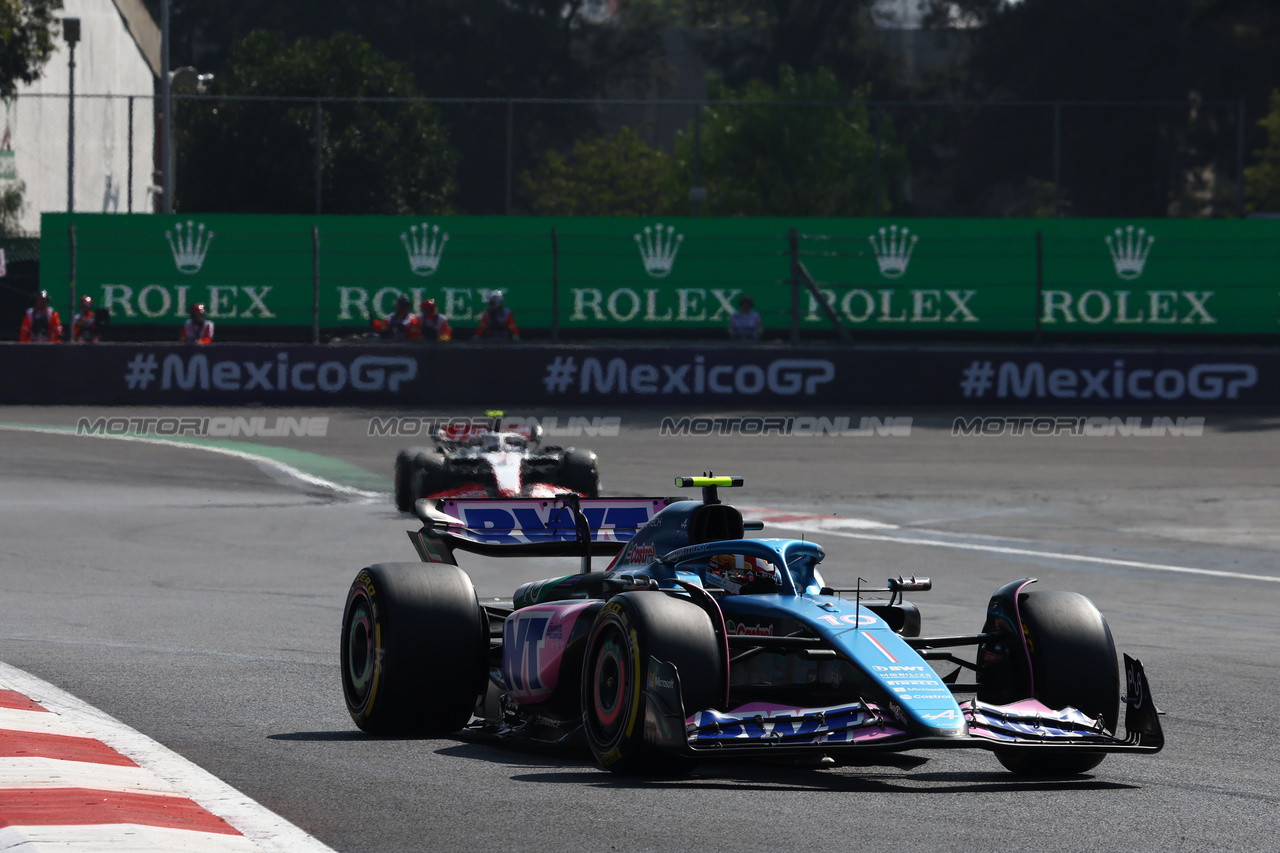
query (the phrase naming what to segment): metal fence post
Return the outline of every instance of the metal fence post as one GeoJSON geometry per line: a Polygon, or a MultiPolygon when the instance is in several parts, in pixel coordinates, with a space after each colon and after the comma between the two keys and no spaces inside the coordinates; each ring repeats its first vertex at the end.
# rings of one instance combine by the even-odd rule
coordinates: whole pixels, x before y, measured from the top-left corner
{"type": "Polygon", "coordinates": [[[701,179],[701,116],[702,106],[700,102],[695,105],[694,128],[694,141],[695,145],[693,169],[693,186],[691,190],[691,196],[693,203],[693,213],[695,217],[700,216],[702,196],[705,191],[702,186],[701,179]]]}
{"type": "Polygon", "coordinates": [[[511,98],[506,101],[507,108],[506,117],[506,159],[505,182],[505,215],[511,215],[512,209],[513,137],[514,107],[514,102],[511,98]]]}
{"type": "Polygon", "coordinates": [[[1053,168],[1054,181],[1053,202],[1053,217],[1061,216],[1060,203],[1060,186],[1061,178],[1060,174],[1061,160],[1061,101],[1055,101],[1054,106],[1053,168]]]}
{"type": "Polygon", "coordinates": [[[322,114],[322,106],[321,101],[318,97],[315,101],[315,213],[320,216],[322,209],[323,141],[322,114]]]}
{"type": "Polygon", "coordinates": [[[882,216],[882,117],[882,106],[877,103],[875,114],[875,196],[873,200],[873,216],[882,216]]]}
{"type": "Polygon", "coordinates": [[[552,259],[552,283],[551,306],[551,336],[554,341],[559,339],[558,305],[559,301],[558,276],[559,264],[558,239],[557,226],[553,225],[551,229],[552,259]]]}
{"type": "Polygon", "coordinates": [[[791,264],[791,344],[796,345],[800,340],[800,300],[799,291],[800,285],[798,231],[794,226],[789,231],[789,240],[791,264]]]}
{"type": "Polygon", "coordinates": [[[132,214],[133,200],[134,166],[134,96],[130,95],[128,99],[128,146],[127,187],[127,212],[132,214]]]}
{"type": "Polygon", "coordinates": [[[75,42],[70,42],[69,47],[69,79],[68,102],[68,149],[67,172],[67,213],[74,212],[75,143],[75,42]]]}
{"type": "Polygon", "coordinates": [[[1245,100],[1243,96],[1238,101],[1237,156],[1237,197],[1236,201],[1237,215],[1242,219],[1245,215],[1245,167],[1244,163],[1245,153],[1246,122],[1245,115],[1245,100]]]}
{"type": "Polygon", "coordinates": [[[1043,303],[1043,246],[1042,231],[1037,228],[1036,235],[1036,299],[1034,311],[1035,325],[1035,343],[1040,345],[1042,338],[1042,330],[1041,307],[1043,303]]]}
{"type": "Polygon", "coordinates": [[[313,343],[319,344],[320,340],[320,269],[318,225],[313,224],[312,233],[313,245],[313,343]]]}

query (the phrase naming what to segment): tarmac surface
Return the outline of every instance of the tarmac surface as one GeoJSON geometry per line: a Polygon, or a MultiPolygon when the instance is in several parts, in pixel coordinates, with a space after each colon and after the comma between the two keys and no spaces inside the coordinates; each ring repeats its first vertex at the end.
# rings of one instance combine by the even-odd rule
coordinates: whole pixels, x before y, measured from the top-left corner
{"type": "MultiPolygon", "coordinates": [[[[601,411],[621,421],[616,435],[545,438],[598,451],[606,494],[673,495],[672,476],[707,471],[745,476],[746,488],[722,497],[741,505],[891,525],[765,530],[763,535],[808,536],[825,545],[825,580],[837,586],[902,574],[931,575],[935,590],[915,596],[927,635],[978,631],[990,592],[1009,580],[1037,576],[1041,588],[1081,591],[1106,613],[1119,650],[1143,659],[1168,743],[1156,756],[1111,756],[1085,777],[1027,781],[1009,774],[984,750],[908,753],[863,766],[817,769],[753,763],[702,763],[688,779],[615,778],[584,758],[496,747],[465,739],[372,739],[358,731],[344,711],[338,672],[338,631],[346,589],[357,569],[372,562],[415,560],[404,532],[417,526],[389,500],[391,460],[412,438],[368,435],[369,411],[139,412],[10,407],[0,414],[1,660],[67,690],[193,761],[337,850],[774,850],[778,849],[1273,850],[1280,825],[1280,670],[1280,418],[1208,416],[1200,435],[952,436],[953,413],[856,411],[801,414],[914,418],[907,435],[765,436],[662,436],[659,415],[601,411]],[[286,461],[289,469],[189,447],[79,436],[72,429],[80,417],[148,414],[328,417],[324,436],[235,438],[236,446],[286,461]],[[343,490],[290,474],[311,464],[343,490]],[[2,426],[43,425],[62,431],[32,432],[2,426]]],[[[522,581],[575,571],[577,561],[484,559],[463,555],[481,597],[506,598],[522,581]]]]}

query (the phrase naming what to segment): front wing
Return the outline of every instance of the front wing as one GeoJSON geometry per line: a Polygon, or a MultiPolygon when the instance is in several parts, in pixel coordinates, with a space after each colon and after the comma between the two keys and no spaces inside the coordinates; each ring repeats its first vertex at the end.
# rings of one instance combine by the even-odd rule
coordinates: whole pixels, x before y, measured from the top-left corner
{"type": "Polygon", "coordinates": [[[1128,685],[1125,721],[1126,737],[1122,739],[1106,730],[1102,723],[1073,708],[1051,709],[1032,699],[1001,706],[970,700],[960,705],[966,732],[953,737],[915,736],[889,707],[863,702],[818,708],[799,708],[768,703],[750,703],[727,711],[703,710],[686,715],[680,695],[679,674],[671,664],[650,659],[650,686],[646,691],[646,739],[665,750],[701,756],[755,755],[787,753],[890,752],[927,748],[979,748],[991,750],[1053,749],[1153,753],[1163,748],[1163,735],[1141,662],[1124,655],[1128,685]]]}

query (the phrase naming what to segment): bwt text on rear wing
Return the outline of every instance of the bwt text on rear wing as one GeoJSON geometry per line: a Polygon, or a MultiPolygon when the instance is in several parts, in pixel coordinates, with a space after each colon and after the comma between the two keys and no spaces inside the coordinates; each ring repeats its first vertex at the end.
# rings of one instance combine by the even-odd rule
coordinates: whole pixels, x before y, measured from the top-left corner
{"type": "Polygon", "coordinates": [[[552,498],[420,499],[415,508],[424,525],[421,530],[408,533],[423,561],[455,564],[452,553],[455,549],[492,556],[606,556],[617,554],[659,511],[679,498],[632,497],[622,498],[585,498],[569,495],[552,498]]]}

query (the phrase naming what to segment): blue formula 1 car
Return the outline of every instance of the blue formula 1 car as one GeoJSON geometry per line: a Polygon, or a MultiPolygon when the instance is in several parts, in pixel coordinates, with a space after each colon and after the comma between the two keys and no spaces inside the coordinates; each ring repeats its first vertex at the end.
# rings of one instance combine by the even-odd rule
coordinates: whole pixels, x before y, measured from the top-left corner
{"type": "Polygon", "coordinates": [[[818,568],[825,551],[813,541],[742,538],[763,526],[718,499],[718,488],[742,485],[739,477],[681,477],[676,484],[703,488],[702,501],[669,498],[423,499],[415,508],[424,525],[410,536],[423,562],[373,565],[361,571],[350,588],[341,626],[341,670],[346,703],[357,726],[369,733],[447,734],[466,728],[499,737],[588,746],[603,768],[623,773],[671,772],[707,756],[808,757],[849,764],[868,754],[926,748],[988,749],[1011,771],[1032,776],[1088,772],[1110,752],[1155,753],[1163,747],[1163,734],[1141,664],[1125,655],[1125,737],[1119,737],[1120,676],[1110,627],[1093,603],[1079,594],[1030,589],[1033,579],[1015,580],[993,594],[981,633],[921,637],[919,610],[902,595],[931,588],[928,579],[891,579],[885,588],[836,590],[825,586],[818,568]],[[520,585],[509,608],[480,604],[469,576],[456,565],[455,551],[508,556],[580,556],[580,573],[520,585]],[[605,571],[591,571],[591,556],[613,556],[605,571]],[[977,649],[973,661],[956,653],[964,647],[977,649]]]}

